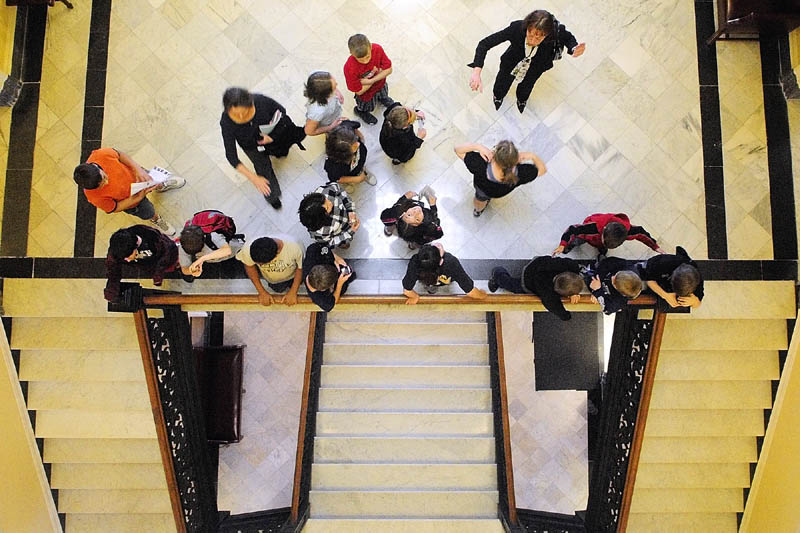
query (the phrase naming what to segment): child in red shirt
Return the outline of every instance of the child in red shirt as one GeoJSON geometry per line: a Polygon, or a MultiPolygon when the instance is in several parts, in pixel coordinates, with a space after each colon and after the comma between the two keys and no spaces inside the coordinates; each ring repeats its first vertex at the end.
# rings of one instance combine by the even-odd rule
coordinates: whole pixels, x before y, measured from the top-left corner
{"type": "Polygon", "coordinates": [[[395,102],[388,95],[388,87],[385,80],[392,71],[392,64],[380,45],[371,43],[364,34],[355,34],[349,38],[348,45],[351,55],[346,62],[343,69],[347,88],[354,93],[356,105],[353,112],[368,124],[377,124],[377,119],[372,113],[378,102],[387,107],[395,102]]]}

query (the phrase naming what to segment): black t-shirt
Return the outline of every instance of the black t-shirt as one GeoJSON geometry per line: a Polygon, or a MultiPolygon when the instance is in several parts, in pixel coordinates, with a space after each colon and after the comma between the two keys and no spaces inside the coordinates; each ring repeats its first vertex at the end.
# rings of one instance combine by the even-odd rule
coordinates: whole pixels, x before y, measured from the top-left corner
{"type": "Polygon", "coordinates": [[[367,149],[365,143],[361,142],[359,144],[359,158],[358,163],[355,168],[351,168],[349,163],[344,163],[328,158],[324,164],[324,168],[328,176],[329,182],[338,182],[340,178],[347,176],[354,176],[360,174],[364,168],[365,163],[367,156],[367,149]]]}
{"type": "Polygon", "coordinates": [[[522,281],[524,287],[529,291],[539,296],[546,309],[557,316],[562,320],[569,320],[572,316],[564,307],[560,296],[554,289],[553,279],[556,275],[566,272],[580,273],[580,265],[574,260],[567,258],[556,258],[549,256],[540,256],[532,260],[523,270],[522,281]]]}
{"type": "MultiPolygon", "coordinates": [[[[689,257],[687,252],[681,247],[677,247],[677,254],[660,254],[652,257],[644,263],[644,267],[640,269],[641,274],[644,280],[651,281],[655,281],[661,288],[670,293],[674,292],[670,278],[675,269],[684,264],[688,264],[697,268],[697,264],[689,257]]],[[[701,301],[704,296],[704,286],[702,276],[699,284],[693,293],[701,301]]]]}
{"type": "Polygon", "coordinates": [[[132,226],[131,231],[141,239],[141,243],[137,246],[135,259],[131,263],[144,266],[154,265],[158,261],[156,244],[158,235],[153,232],[144,230],[139,227],[142,225],[132,226]]]}
{"type": "MultiPolygon", "coordinates": [[[[474,282],[465,271],[460,262],[456,257],[445,251],[443,258],[443,263],[439,266],[438,273],[439,277],[449,279],[458,283],[461,288],[465,293],[469,293],[474,287],[474,282]]],[[[415,254],[409,261],[406,274],[402,282],[404,290],[413,290],[415,284],[419,279],[420,265],[419,254],[415,254]]]]}
{"type": "Polygon", "coordinates": [[[479,152],[472,151],[466,154],[464,158],[464,162],[467,168],[473,175],[473,185],[491,198],[499,198],[508,194],[515,188],[526,183],[532,182],[538,175],[538,169],[534,164],[528,163],[522,163],[517,166],[517,172],[518,180],[516,184],[495,182],[490,180],[487,175],[487,168],[489,163],[484,160],[479,152]]]}
{"type": "Polygon", "coordinates": [[[396,159],[402,162],[406,162],[412,158],[415,152],[423,143],[423,139],[419,138],[415,133],[412,125],[400,130],[392,130],[390,126],[384,125],[379,136],[379,142],[385,154],[392,159],[396,159]]]}
{"type": "MultiPolygon", "coordinates": [[[[317,265],[335,265],[335,260],[332,248],[323,243],[313,243],[307,248],[303,262],[304,283],[308,291],[308,295],[311,300],[325,312],[331,311],[334,307],[336,302],[334,295],[335,287],[326,291],[314,291],[308,290],[307,276],[309,275],[312,268],[317,265]]],[[[340,294],[345,294],[347,288],[352,281],[356,279],[356,275],[354,271],[349,279],[343,284],[340,294]]]]}

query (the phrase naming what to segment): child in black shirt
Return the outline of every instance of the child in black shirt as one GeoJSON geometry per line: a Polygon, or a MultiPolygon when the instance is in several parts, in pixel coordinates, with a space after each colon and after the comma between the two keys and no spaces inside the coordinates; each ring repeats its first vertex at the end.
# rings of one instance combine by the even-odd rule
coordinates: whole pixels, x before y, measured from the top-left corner
{"type": "Polygon", "coordinates": [[[608,257],[596,263],[593,268],[587,270],[584,275],[586,281],[592,294],[593,300],[600,304],[604,313],[608,315],[621,311],[627,304],[628,300],[638,297],[643,287],[642,280],[636,272],[630,269],[626,260],[615,257],[608,257]]]}
{"type": "Polygon", "coordinates": [[[406,274],[402,282],[404,290],[404,295],[408,298],[406,304],[413,305],[417,303],[420,295],[413,290],[417,281],[422,281],[427,287],[429,293],[434,294],[438,286],[450,284],[454,279],[469,298],[482,299],[486,297],[486,293],[474,287],[474,282],[464,270],[458,259],[451,254],[445,252],[441,244],[437,243],[432,245],[425,245],[421,247],[420,251],[409,260],[406,274]]]}
{"type": "Polygon", "coordinates": [[[325,312],[330,312],[338,302],[341,295],[345,293],[349,285],[356,277],[355,273],[342,258],[335,254],[332,248],[324,243],[313,243],[307,248],[302,268],[305,276],[304,283],[311,300],[325,312]]]}
{"type": "Polygon", "coordinates": [[[367,149],[363,135],[359,130],[352,128],[348,123],[343,123],[330,131],[326,137],[326,153],[327,157],[324,166],[329,182],[337,182],[341,184],[366,182],[370,185],[376,185],[377,179],[366,172],[365,166],[367,155],[367,149]]]}
{"type": "Polygon", "coordinates": [[[662,254],[654,256],[638,265],[641,274],[649,289],[666,301],[672,307],[687,307],[698,308],[704,296],[704,287],[702,278],[696,264],[682,247],[678,246],[675,254],[662,254]]]}
{"type": "Polygon", "coordinates": [[[421,245],[427,244],[442,237],[443,233],[440,224],[434,191],[429,186],[425,186],[419,194],[409,191],[398,199],[393,206],[382,211],[381,220],[384,224],[384,234],[391,237],[395,226],[398,231],[398,235],[409,244],[409,248],[414,249],[421,245]],[[428,209],[421,200],[422,196],[426,198],[430,206],[428,209]]]}
{"type": "Polygon", "coordinates": [[[399,102],[395,102],[384,110],[384,120],[379,139],[381,146],[386,155],[390,157],[395,165],[409,161],[414,155],[417,149],[421,146],[426,135],[426,130],[420,126],[418,135],[414,133],[413,124],[418,118],[421,124],[425,117],[424,113],[402,106],[399,102]]]}

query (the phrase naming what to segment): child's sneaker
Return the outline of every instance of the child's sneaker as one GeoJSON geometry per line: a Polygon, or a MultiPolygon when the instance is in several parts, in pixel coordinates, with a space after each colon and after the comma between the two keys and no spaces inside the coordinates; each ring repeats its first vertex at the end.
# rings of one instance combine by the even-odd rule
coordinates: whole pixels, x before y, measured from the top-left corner
{"type": "Polygon", "coordinates": [[[177,233],[174,227],[170,224],[161,216],[157,215],[157,218],[151,220],[156,227],[160,230],[167,235],[171,237],[175,236],[177,233]]]}
{"type": "Polygon", "coordinates": [[[172,176],[161,184],[155,188],[155,192],[164,192],[175,189],[178,189],[182,187],[186,184],[186,180],[184,178],[177,176],[172,176]]]}
{"type": "Polygon", "coordinates": [[[361,111],[354,107],[354,113],[365,122],[370,125],[375,125],[378,121],[378,119],[370,113],[361,111]]]}
{"type": "Polygon", "coordinates": [[[377,183],[377,180],[375,176],[365,171],[365,182],[370,185],[374,187],[377,183]]]}

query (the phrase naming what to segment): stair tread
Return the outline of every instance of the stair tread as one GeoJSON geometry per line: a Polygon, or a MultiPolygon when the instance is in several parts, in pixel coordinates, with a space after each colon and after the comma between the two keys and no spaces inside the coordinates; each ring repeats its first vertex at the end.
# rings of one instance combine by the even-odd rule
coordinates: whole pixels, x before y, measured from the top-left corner
{"type": "Polygon", "coordinates": [[[319,411],[390,411],[463,412],[491,412],[491,388],[450,388],[444,389],[422,388],[393,388],[389,389],[342,387],[331,388],[320,387],[319,411]]]}
{"type": "Polygon", "coordinates": [[[357,343],[393,344],[397,342],[405,344],[430,344],[434,343],[459,344],[474,344],[487,342],[487,329],[484,325],[471,322],[459,322],[433,323],[408,321],[410,322],[392,322],[382,323],[376,328],[374,323],[364,322],[331,322],[326,324],[325,333],[325,341],[329,343],[339,342],[350,343],[357,343]]]}
{"type": "Polygon", "coordinates": [[[444,519],[428,518],[415,518],[369,519],[363,518],[353,519],[329,518],[325,519],[315,518],[309,518],[303,529],[303,533],[407,533],[411,532],[418,533],[504,533],[504,529],[498,518],[477,519],[451,518],[444,519]]]}
{"type": "Polygon", "coordinates": [[[488,365],[454,366],[431,366],[427,365],[389,366],[361,365],[331,365],[323,364],[321,371],[321,386],[342,388],[347,387],[376,388],[400,388],[404,387],[427,388],[453,388],[490,387],[490,369],[488,365]]]}
{"type": "Polygon", "coordinates": [[[658,409],[654,408],[649,410],[645,432],[645,438],[652,436],[760,436],[764,434],[764,409],[658,409]]]}
{"type": "Polygon", "coordinates": [[[176,527],[172,513],[150,514],[134,514],[122,513],[118,514],[106,513],[101,514],[81,513],[68,513],[66,517],[66,532],[71,533],[140,533],[144,532],[151,533],[176,533],[176,527]]]}
{"type": "Polygon", "coordinates": [[[106,279],[6,278],[4,282],[3,308],[5,316],[18,317],[102,317],[115,316],[108,313],[106,303],[103,297],[103,291],[106,279]],[[52,305],[52,302],[69,302],[69,305],[52,305]]]}
{"type": "Polygon", "coordinates": [[[749,463],[736,463],[639,463],[636,478],[635,489],[644,488],[743,488],[750,486],[750,468],[749,463]]]}
{"type": "Polygon", "coordinates": [[[116,463],[120,462],[129,463],[154,463],[161,464],[161,457],[157,439],[153,435],[153,438],[145,439],[122,438],[118,439],[88,438],[46,438],[44,445],[44,462],[51,463],[116,463]]]}
{"type": "Polygon", "coordinates": [[[686,512],[743,512],[743,492],[741,488],[718,488],[710,489],[688,488],[637,488],[634,492],[631,503],[631,513],[642,512],[668,512],[673,513],[686,512]]]}
{"type": "Polygon", "coordinates": [[[697,408],[710,409],[745,409],[770,408],[772,404],[772,388],[770,381],[728,381],[696,380],[689,381],[681,380],[661,380],[654,383],[652,393],[650,409],[692,409],[697,408]]]}
{"type": "Polygon", "coordinates": [[[14,319],[11,342],[11,349],[33,349],[42,350],[46,349],[71,350],[106,350],[111,339],[115,347],[124,350],[138,350],[139,346],[132,318],[114,316],[89,320],[84,318],[64,317],[57,318],[21,317],[14,319]]]}
{"type": "Polygon", "coordinates": [[[700,308],[692,310],[691,314],[687,315],[677,314],[668,316],[670,320],[692,319],[699,318],[772,318],[787,319],[796,317],[795,294],[794,282],[790,281],[735,281],[704,281],[704,299],[700,308]]]}
{"type": "Polygon", "coordinates": [[[316,420],[316,435],[374,435],[378,434],[389,435],[419,434],[434,435],[493,435],[493,414],[484,412],[470,413],[465,412],[453,413],[410,412],[318,412],[316,420]]]}
{"type": "Polygon", "coordinates": [[[68,463],[54,463],[51,468],[51,487],[61,489],[167,489],[164,471],[161,464],[151,463],[124,463],[110,464],[106,463],[94,464],[68,463]]]}
{"type": "Polygon", "coordinates": [[[663,334],[661,349],[670,350],[686,349],[691,350],[781,350],[786,349],[788,344],[786,319],[752,319],[748,320],[730,319],[723,320],[705,319],[694,319],[692,320],[668,320],[663,334]]]}
{"type": "Polygon", "coordinates": [[[720,463],[757,462],[756,438],[747,436],[723,437],[650,437],[643,439],[640,458],[640,463],[720,463]]]}
{"type": "Polygon", "coordinates": [[[673,533],[677,532],[686,533],[737,533],[739,529],[735,512],[718,513],[648,513],[636,512],[632,510],[628,519],[628,530],[634,533],[673,533]]]}
{"type": "Polygon", "coordinates": [[[724,351],[710,350],[660,350],[655,379],[660,380],[770,380],[779,379],[778,352],[766,350],[743,351],[735,350],[724,351]]]}
{"type": "Polygon", "coordinates": [[[318,463],[445,463],[495,463],[495,441],[494,437],[474,436],[442,437],[431,436],[391,437],[378,436],[363,437],[315,436],[314,461],[318,463]]]}
{"type": "Polygon", "coordinates": [[[20,356],[20,365],[19,376],[22,381],[143,381],[145,377],[143,371],[141,355],[138,350],[102,351],[53,350],[22,350],[20,356]]]}
{"type": "Polygon", "coordinates": [[[37,412],[35,432],[36,437],[67,438],[152,438],[156,436],[153,416],[150,410],[98,411],[55,409],[37,412]]]}
{"type": "Polygon", "coordinates": [[[442,464],[384,463],[364,464],[316,463],[312,466],[312,490],[433,490],[497,490],[497,468],[495,464],[442,464]]]}
{"type": "Polygon", "coordinates": [[[150,405],[147,387],[145,381],[135,382],[70,382],[48,381],[36,381],[29,383],[27,409],[36,410],[63,409],[84,409],[93,411],[118,410],[148,410],[150,405]]]}
{"type": "Polygon", "coordinates": [[[372,306],[368,311],[336,311],[329,314],[326,322],[368,322],[382,324],[388,322],[408,321],[415,322],[445,323],[459,322],[486,323],[486,312],[479,311],[456,310],[444,312],[416,308],[410,309],[404,306],[387,305],[372,306]]]}
{"type": "Polygon", "coordinates": [[[494,491],[337,491],[311,490],[309,494],[311,517],[318,518],[336,517],[347,518],[388,517],[419,518],[497,518],[498,492],[494,491]]]}
{"type": "Polygon", "coordinates": [[[103,514],[107,513],[162,514],[172,512],[168,489],[59,489],[58,509],[60,513],[80,513],[103,514]]]}

